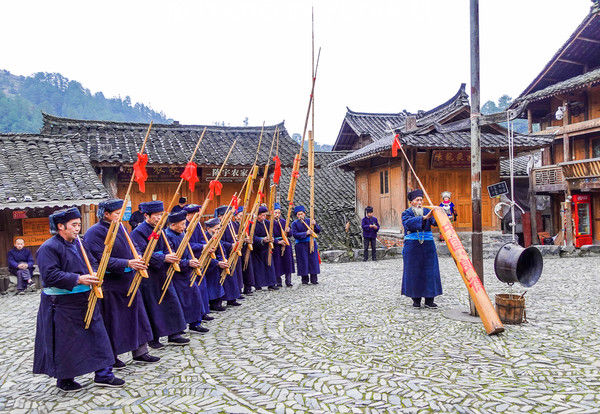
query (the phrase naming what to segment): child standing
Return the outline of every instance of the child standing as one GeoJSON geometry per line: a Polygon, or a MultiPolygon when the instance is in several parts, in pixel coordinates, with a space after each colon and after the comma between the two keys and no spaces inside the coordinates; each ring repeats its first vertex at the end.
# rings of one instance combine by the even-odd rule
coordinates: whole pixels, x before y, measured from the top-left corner
{"type": "Polygon", "coordinates": [[[373,207],[367,206],[365,210],[365,216],[362,220],[362,224],[364,243],[364,256],[363,261],[368,261],[368,254],[369,246],[371,246],[372,252],[372,260],[376,262],[376,243],[377,233],[380,227],[377,218],[373,214],[373,207]]]}
{"type": "MultiPolygon", "coordinates": [[[[457,215],[454,209],[454,205],[451,200],[452,193],[448,191],[441,192],[442,202],[438,205],[443,208],[444,212],[447,214],[448,218],[451,222],[456,220],[457,215]]],[[[439,240],[443,242],[443,237],[440,231],[439,240]]]]}
{"type": "Polygon", "coordinates": [[[28,285],[32,283],[31,278],[33,274],[34,260],[31,251],[25,248],[25,243],[23,238],[17,238],[12,249],[8,251],[7,258],[10,273],[17,277],[17,290],[16,294],[22,293],[26,289],[28,285]]]}

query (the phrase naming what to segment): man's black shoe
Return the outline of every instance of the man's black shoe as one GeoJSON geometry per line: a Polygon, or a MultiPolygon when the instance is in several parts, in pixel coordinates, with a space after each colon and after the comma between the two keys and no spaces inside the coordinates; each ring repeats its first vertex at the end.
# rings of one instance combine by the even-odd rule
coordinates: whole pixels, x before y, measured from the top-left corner
{"type": "Polygon", "coordinates": [[[241,296],[237,299],[239,300],[243,300],[246,298],[242,295],[239,295],[241,296]]]}
{"type": "Polygon", "coordinates": [[[98,386],[107,387],[112,387],[116,388],[117,387],[121,387],[125,384],[124,380],[117,377],[113,376],[113,378],[109,380],[94,380],[94,384],[98,386]]]}
{"type": "Polygon", "coordinates": [[[160,361],[160,357],[153,356],[148,353],[141,355],[133,358],[134,361],[139,362],[146,364],[155,363],[159,361],[160,361]]]}
{"type": "Polygon", "coordinates": [[[173,338],[168,339],[168,344],[173,345],[180,346],[187,345],[190,341],[190,339],[179,336],[180,337],[173,338]]]}
{"type": "Polygon", "coordinates": [[[158,340],[148,341],[148,346],[153,349],[159,349],[164,348],[165,345],[163,344],[158,340]]]}
{"type": "Polygon", "coordinates": [[[270,286],[269,285],[268,290],[278,290],[280,289],[276,286],[270,286]]]}
{"type": "Polygon", "coordinates": [[[240,306],[242,305],[235,300],[231,300],[233,301],[227,301],[227,305],[230,306],[240,306]]]}
{"type": "Polygon", "coordinates": [[[115,362],[113,365],[113,369],[116,370],[121,369],[126,367],[126,364],[122,361],[120,359],[116,358],[115,362]]]}
{"type": "Polygon", "coordinates": [[[288,287],[292,287],[294,285],[291,283],[285,285],[288,287]]]}
{"type": "Polygon", "coordinates": [[[200,325],[196,325],[198,326],[191,327],[189,328],[190,332],[203,333],[205,333],[209,331],[209,329],[204,327],[200,325]]]}
{"type": "Polygon", "coordinates": [[[222,312],[226,310],[226,308],[222,306],[218,305],[220,306],[215,306],[210,309],[217,312],[222,312]]]}
{"type": "Polygon", "coordinates": [[[435,303],[434,302],[428,303],[426,302],[424,306],[426,307],[424,308],[438,308],[439,306],[435,303]]]}
{"type": "Polygon", "coordinates": [[[73,380],[59,380],[61,379],[57,380],[57,387],[63,391],[68,392],[78,391],[79,390],[83,388],[83,386],[75,381],[73,380]]]}
{"type": "Polygon", "coordinates": [[[214,317],[208,315],[204,315],[202,318],[203,321],[211,321],[215,319],[214,317]]]}
{"type": "Polygon", "coordinates": [[[284,286],[280,283],[279,282],[276,286],[280,288],[281,287],[282,287],[284,286]]]}
{"type": "Polygon", "coordinates": [[[256,286],[255,291],[261,291],[262,289],[262,287],[257,287],[256,286]]]}

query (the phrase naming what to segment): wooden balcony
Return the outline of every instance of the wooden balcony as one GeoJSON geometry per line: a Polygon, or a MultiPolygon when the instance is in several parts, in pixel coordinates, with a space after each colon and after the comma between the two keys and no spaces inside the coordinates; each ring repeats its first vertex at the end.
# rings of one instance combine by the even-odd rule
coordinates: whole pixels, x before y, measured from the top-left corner
{"type": "Polygon", "coordinates": [[[568,183],[570,189],[575,190],[581,190],[585,191],[600,188],[600,158],[592,158],[592,159],[564,162],[559,164],[562,169],[563,174],[568,183]]]}
{"type": "Polygon", "coordinates": [[[533,169],[531,174],[533,174],[534,190],[537,193],[554,193],[567,190],[567,183],[563,175],[562,167],[559,165],[552,165],[550,166],[545,166],[533,169]]]}

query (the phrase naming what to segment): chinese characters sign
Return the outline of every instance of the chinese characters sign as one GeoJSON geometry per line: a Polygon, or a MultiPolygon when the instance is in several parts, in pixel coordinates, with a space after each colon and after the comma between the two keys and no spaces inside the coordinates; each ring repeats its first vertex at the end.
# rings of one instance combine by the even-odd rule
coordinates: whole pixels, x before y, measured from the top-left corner
{"type": "MultiPolygon", "coordinates": [[[[227,168],[227,167],[222,170],[219,180],[221,182],[244,182],[250,171],[250,168],[240,168],[236,167],[232,168],[227,168]]],[[[205,180],[208,181],[214,180],[218,174],[219,168],[218,167],[214,168],[204,169],[205,173],[205,180]]]]}
{"type": "Polygon", "coordinates": [[[31,246],[38,246],[51,237],[49,230],[49,221],[48,217],[43,217],[41,218],[31,218],[22,220],[23,234],[22,236],[18,236],[15,238],[23,238],[26,245],[31,246]]]}
{"type": "MultiPolygon", "coordinates": [[[[431,168],[470,168],[471,159],[470,150],[433,150],[431,157],[431,168]]],[[[495,162],[492,160],[486,160],[482,159],[482,169],[495,169],[495,162]]]]}

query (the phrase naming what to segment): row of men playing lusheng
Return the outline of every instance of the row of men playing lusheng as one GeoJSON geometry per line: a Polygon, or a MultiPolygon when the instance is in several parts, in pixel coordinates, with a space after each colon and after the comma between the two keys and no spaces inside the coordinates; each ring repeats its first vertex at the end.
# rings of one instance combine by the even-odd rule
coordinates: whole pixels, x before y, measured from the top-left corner
{"type": "MultiPolygon", "coordinates": [[[[139,204],[145,219],[130,234],[137,253],[143,253],[151,238],[157,239],[157,245],[147,266],[142,258],[135,258],[121,226],[109,260],[102,286],[103,297],[94,311],[91,325],[86,330],[84,322],[91,286],[100,283],[95,271],[102,257],[110,223],[119,219],[124,200],[112,199],[98,205],[99,222],[91,227],[80,241],[81,216],[77,207],[59,211],[50,215],[50,230],[54,235],[38,249],[37,258],[43,287],[37,321],[33,372],[56,378],[58,388],[65,391],[76,391],[83,387],[74,378],[94,371],[94,383],[99,386],[120,387],[126,382],[112,373],[125,365],[118,356],[131,351],[134,361],[146,364],[157,363],[160,358],[150,354],[148,347],[158,349],[166,346],[159,340],[165,336],[169,345],[187,345],[191,340],[183,335],[187,329],[190,334],[209,331],[201,323],[213,319],[209,312],[223,312],[229,306],[240,306],[239,300],[252,293],[252,288],[278,290],[284,275],[286,286],[292,286],[291,274],[296,272],[291,247],[284,244],[282,232],[294,240],[297,273],[304,284],[317,284],[320,271],[317,244],[311,253],[309,247],[312,231],[303,205],[293,209],[297,218],[289,227],[281,216],[280,206],[275,204],[273,235],[268,234],[267,207],[259,207],[254,236],[246,238],[243,253],[252,245],[250,259],[244,269],[243,260],[239,260],[228,276],[220,283],[222,270],[230,266],[225,256],[231,251],[244,209],[237,208],[233,221],[228,224],[219,246],[212,251],[214,257],[200,283],[190,283],[190,275],[201,263],[197,260],[209,239],[219,231],[221,224],[219,217],[226,213],[228,206],[219,207],[211,219],[193,229],[186,228],[191,218],[199,209],[199,205],[187,205],[184,209],[168,215],[168,226],[159,237],[153,229],[164,213],[163,201],[152,201],[139,204]],[[145,268],[150,276],[141,280],[140,291],[129,307],[127,294],[135,273],[145,268]],[[159,305],[167,269],[177,261],[179,268],[159,305]],[[176,253],[186,231],[193,231],[188,248],[179,260],[176,253]],[[94,271],[91,275],[85,263],[84,250],[94,271]],[[272,265],[268,265],[268,251],[272,243],[272,265]]],[[[320,233],[320,227],[313,221],[314,233],[320,233]]]]}

